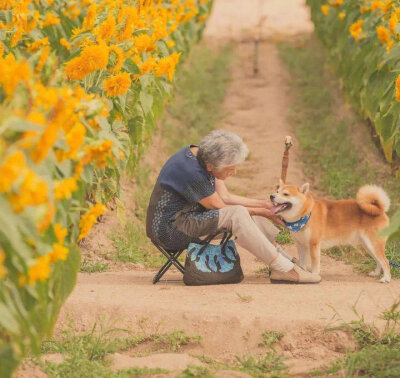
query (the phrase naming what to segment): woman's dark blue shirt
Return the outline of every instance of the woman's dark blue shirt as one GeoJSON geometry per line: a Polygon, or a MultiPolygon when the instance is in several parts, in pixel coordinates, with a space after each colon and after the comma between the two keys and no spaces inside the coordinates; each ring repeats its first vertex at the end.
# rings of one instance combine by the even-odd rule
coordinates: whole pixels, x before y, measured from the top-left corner
{"type": "Polygon", "coordinates": [[[147,235],[155,242],[162,245],[165,249],[176,250],[186,248],[191,241],[197,241],[200,236],[216,233],[218,222],[218,210],[207,210],[197,202],[215,193],[215,177],[207,172],[190,149],[193,145],[185,147],[173,155],[162,168],[151,196],[147,212],[146,229],[147,235]]]}

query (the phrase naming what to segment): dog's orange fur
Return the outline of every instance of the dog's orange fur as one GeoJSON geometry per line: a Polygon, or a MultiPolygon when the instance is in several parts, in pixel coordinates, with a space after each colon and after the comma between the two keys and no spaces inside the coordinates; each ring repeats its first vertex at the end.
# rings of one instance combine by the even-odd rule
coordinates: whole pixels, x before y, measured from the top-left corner
{"type": "Polygon", "coordinates": [[[288,202],[297,204],[293,208],[280,214],[282,218],[290,222],[303,217],[311,212],[311,216],[306,226],[300,231],[291,233],[297,244],[302,265],[307,265],[308,255],[311,259],[311,270],[318,274],[320,269],[320,248],[340,244],[360,244],[370,253],[377,263],[377,269],[370,275],[378,275],[383,269],[384,275],[381,282],[390,282],[390,266],[385,254],[386,238],[377,237],[377,232],[389,224],[389,219],[385,212],[389,205],[387,196],[380,187],[362,187],[357,194],[357,200],[352,199],[334,200],[314,200],[308,189],[308,183],[300,187],[281,183],[276,194],[272,196],[278,203],[288,202]],[[291,215],[289,220],[285,218],[285,214],[291,215]]]}

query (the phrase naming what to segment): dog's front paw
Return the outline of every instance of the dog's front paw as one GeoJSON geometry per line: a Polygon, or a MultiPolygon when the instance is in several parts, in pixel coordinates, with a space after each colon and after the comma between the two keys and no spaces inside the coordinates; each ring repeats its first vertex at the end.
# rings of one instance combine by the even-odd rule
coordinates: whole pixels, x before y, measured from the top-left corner
{"type": "Polygon", "coordinates": [[[379,272],[373,271],[367,274],[371,277],[377,277],[381,274],[380,270],[379,272]]]}
{"type": "Polygon", "coordinates": [[[383,276],[379,281],[379,282],[384,283],[389,283],[391,279],[392,278],[383,276]]]}

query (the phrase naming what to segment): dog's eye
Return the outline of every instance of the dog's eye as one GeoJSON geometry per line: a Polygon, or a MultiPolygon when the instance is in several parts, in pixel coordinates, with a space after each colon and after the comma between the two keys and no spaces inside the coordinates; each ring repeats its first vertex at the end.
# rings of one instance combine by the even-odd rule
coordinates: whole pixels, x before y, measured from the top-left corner
{"type": "Polygon", "coordinates": [[[287,193],[283,193],[284,196],[289,196],[289,194],[287,193]]]}

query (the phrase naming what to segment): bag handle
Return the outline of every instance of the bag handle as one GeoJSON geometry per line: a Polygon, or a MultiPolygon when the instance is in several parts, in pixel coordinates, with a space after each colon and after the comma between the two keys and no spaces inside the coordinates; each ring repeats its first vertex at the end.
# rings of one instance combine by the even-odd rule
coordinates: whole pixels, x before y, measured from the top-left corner
{"type": "Polygon", "coordinates": [[[205,249],[209,246],[210,242],[217,236],[222,233],[224,234],[224,235],[220,243],[221,246],[222,244],[222,251],[224,251],[228,242],[232,236],[232,232],[229,230],[222,230],[208,237],[203,241],[204,243],[202,247],[200,249],[197,255],[197,257],[204,253],[205,249]]]}

